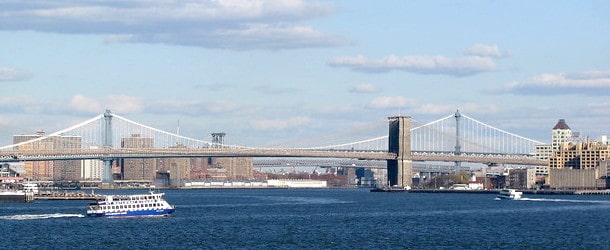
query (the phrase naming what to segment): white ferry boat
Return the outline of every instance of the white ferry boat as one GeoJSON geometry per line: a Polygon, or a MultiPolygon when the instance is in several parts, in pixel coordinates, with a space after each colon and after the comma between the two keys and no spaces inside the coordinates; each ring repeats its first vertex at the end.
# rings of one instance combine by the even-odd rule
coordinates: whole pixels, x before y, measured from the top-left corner
{"type": "Polygon", "coordinates": [[[149,194],[125,195],[107,195],[101,200],[89,204],[87,212],[87,216],[96,217],[130,217],[153,216],[168,216],[175,211],[175,207],[163,199],[164,193],[155,193],[151,191],[149,194]]]}
{"type": "Polygon", "coordinates": [[[496,199],[514,199],[512,200],[520,199],[523,193],[518,191],[515,189],[501,189],[496,199]]]}

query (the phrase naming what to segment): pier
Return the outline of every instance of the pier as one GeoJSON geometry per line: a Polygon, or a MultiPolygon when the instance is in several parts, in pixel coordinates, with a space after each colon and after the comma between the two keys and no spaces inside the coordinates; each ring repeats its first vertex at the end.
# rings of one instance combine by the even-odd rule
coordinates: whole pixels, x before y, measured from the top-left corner
{"type": "Polygon", "coordinates": [[[39,194],[34,196],[35,201],[36,200],[96,200],[103,199],[104,195],[95,194],[91,193],[90,194],[79,192],[53,192],[51,193],[39,194]]]}

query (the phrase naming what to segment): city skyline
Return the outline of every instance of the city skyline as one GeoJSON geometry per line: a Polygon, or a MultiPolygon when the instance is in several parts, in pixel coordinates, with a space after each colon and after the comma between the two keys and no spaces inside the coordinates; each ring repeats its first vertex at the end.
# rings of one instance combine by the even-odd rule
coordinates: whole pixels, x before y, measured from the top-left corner
{"type": "Polygon", "coordinates": [[[592,138],[610,133],[610,63],[607,59],[610,52],[610,31],[605,27],[609,20],[610,4],[603,1],[572,2],[568,1],[496,2],[389,1],[373,5],[360,1],[287,1],[192,1],[168,2],[128,1],[121,2],[63,1],[59,3],[11,1],[0,3],[0,38],[3,42],[0,48],[0,111],[0,145],[10,145],[13,135],[57,131],[110,109],[115,113],[162,130],[179,131],[181,135],[211,141],[210,132],[225,132],[227,145],[264,146],[316,137],[399,115],[408,115],[423,123],[452,114],[456,110],[501,129],[533,139],[550,142],[550,131],[558,119],[565,119],[572,129],[592,138]]]}

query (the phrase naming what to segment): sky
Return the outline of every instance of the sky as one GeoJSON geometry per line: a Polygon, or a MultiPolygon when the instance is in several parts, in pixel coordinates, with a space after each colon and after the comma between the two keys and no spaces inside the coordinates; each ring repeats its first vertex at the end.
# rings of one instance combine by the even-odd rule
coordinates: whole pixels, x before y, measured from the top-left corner
{"type": "MultiPolygon", "coordinates": [[[[319,137],[386,120],[389,116],[408,115],[417,123],[430,122],[458,111],[487,124],[532,139],[549,142],[552,128],[559,119],[565,119],[572,130],[593,138],[610,133],[610,1],[481,1],[369,1],[243,0],[111,0],[107,1],[83,0],[44,1],[0,0],[0,145],[10,145],[14,134],[29,134],[41,130],[51,133],[68,127],[110,110],[114,113],[149,126],[194,138],[208,140],[213,132],[226,132],[225,143],[248,146],[266,146],[319,137]]],[[[382,127],[378,135],[387,134],[387,127],[382,127]]]]}

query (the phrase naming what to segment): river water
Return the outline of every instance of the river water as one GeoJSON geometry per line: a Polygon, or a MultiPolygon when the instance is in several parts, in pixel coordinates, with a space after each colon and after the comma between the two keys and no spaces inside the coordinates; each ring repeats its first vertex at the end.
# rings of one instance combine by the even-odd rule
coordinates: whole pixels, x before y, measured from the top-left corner
{"type": "MultiPolygon", "coordinates": [[[[52,201],[38,200],[33,203],[0,203],[0,248],[9,249],[227,249],[480,249],[610,249],[610,196],[550,195],[525,195],[523,200],[494,200],[494,194],[373,193],[366,189],[202,189],[198,190],[164,190],[166,199],[177,208],[171,217],[157,218],[90,218],[84,216],[88,201],[52,201]]],[[[142,193],[147,191],[137,190],[99,191],[97,193],[142,193]]]]}

